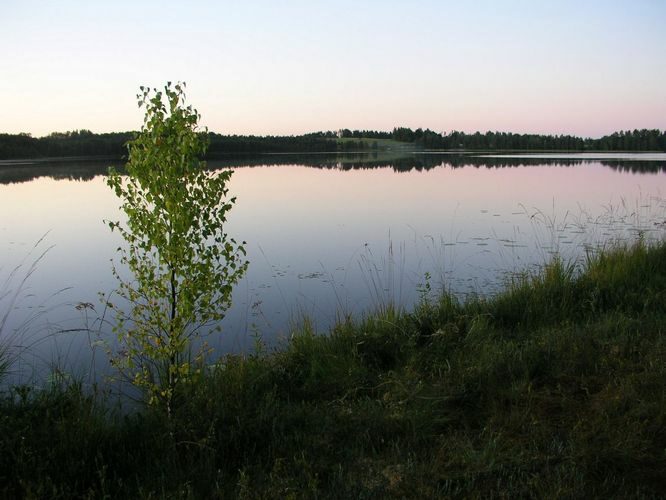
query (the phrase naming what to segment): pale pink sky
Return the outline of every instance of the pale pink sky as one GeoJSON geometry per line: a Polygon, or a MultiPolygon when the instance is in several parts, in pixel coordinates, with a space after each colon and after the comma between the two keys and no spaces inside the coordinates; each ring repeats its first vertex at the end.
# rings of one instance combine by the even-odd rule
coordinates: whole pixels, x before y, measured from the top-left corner
{"type": "Polygon", "coordinates": [[[145,1],[85,2],[81,0],[44,1],[26,0],[0,5],[0,94],[3,104],[0,114],[0,133],[28,132],[38,136],[52,132],[86,128],[97,132],[139,129],[142,120],[134,97],[140,85],[160,86],[170,79],[187,81],[189,101],[203,114],[203,123],[215,132],[245,134],[292,134],[341,128],[390,130],[395,126],[431,128],[437,132],[491,130],[600,136],[619,129],[666,128],[666,65],[663,50],[666,45],[666,3],[660,0],[531,2],[516,0],[466,2],[368,0],[363,2],[247,1],[145,1]]]}

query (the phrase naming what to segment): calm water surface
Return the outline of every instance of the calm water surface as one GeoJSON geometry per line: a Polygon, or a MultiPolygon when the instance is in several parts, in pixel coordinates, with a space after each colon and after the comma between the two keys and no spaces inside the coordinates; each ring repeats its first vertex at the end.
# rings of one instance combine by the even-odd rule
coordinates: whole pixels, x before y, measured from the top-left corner
{"type": "MultiPolygon", "coordinates": [[[[666,219],[666,154],[632,155],[470,155],[414,154],[399,158],[383,158],[370,155],[336,156],[267,156],[256,159],[209,162],[211,168],[235,167],[230,190],[238,199],[230,217],[226,232],[247,244],[250,271],[234,291],[234,304],[223,323],[223,332],[208,340],[220,352],[241,352],[253,348],[253,334],[259,332],[267,345],[276,345],[306,315],[322,333],[343,315],[359,315],[392,302],[409,308],[417,300],[427,272],[432,289],[446,289],[462,298],[468,294],[492,295],[500,289],[507,274],[540,265],[556,252],[570,260],[580,259],[590,249],[609,241],[635,238],[639,231],[645,238],[663,238],[666,219]]],[[[112,342],[111,325],[100,322],[101,309],[98,292],[111,293],[115,287],[110,262],[121,242],[102,221],[121,219],[117,200],[105,183],[104,173],[109,162],[1,164],[0,175],[0,293],[15,291],[34,259],[47,250],[17,298],[1,335],[13,335],[15,345],[29,346],[20,363],[21,376],[44,367],[62,366],[85,372],[95,356],[96,372],[105,372],[108,360],[96,337],[84,330],[88,326],[100,331],[103,340],[112,342]],[[10,272],[23,261],[23,266],[12,279],[10,272]],[[80,306],[90,302],[95,309],[80,306]]],[[[0,299],[0,319],[11,308],[11,292],[0,299]]]]}

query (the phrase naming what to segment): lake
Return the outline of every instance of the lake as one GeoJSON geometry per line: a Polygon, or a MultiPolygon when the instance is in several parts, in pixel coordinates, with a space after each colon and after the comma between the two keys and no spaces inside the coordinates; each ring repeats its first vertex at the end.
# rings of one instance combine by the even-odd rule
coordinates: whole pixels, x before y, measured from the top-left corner
{"type": "MultiPolygon", "coordinates": [[[[587,253],[614,241],[663,238],[666,219],[666,154],[498,155],[387,152],[343,155],[270,155],[209,161],[210,168],[234,168],[230,192],[238,198],[225,227],[230,236],[246,241],[250,268],[235,290],[232,307],[222,323],[223,332],[207,339],[217,352],[251,352],[257,334],[268,347],[278,346],[306,316],[322,334],[338,319],[349,315],[356,317],[390,303],[409,308],[421,297],[427,281],[433,290],[445,289],[463,299],[470,294],[489,296],[501,289],[509,274],[536,268],[557,254],[572,262],[580,262],[587,253]]],[[[118,200],[104,182],[107,167],[118,161],[0,162],[0,318],[10,312],[0,334],[24,350],[15,376],[24,381],[59,366],[83,374],[93,365],[95,374],[108,372],[108,361],[100,340],[113,344],[109,315],[103,317],[98,292],[111,293],[115,287],[110,262],[121,242],[103,221],[121,219],[118,200]],[[34,261],[45,252],[23,286],[19,287],[34,261]],[[10,272],[23,263],[14,276],[10,272]]]]}

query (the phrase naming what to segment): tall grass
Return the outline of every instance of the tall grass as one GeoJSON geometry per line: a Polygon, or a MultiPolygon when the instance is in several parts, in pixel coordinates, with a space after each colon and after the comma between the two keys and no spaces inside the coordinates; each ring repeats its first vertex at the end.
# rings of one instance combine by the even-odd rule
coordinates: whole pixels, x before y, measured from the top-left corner
{"type": "MultiPolygon", "coordinates": [[[[40,308],[29,310],[25,316],[20,319],[13,319],[16,315],[27,312],[20,310],[22,301],[30,296],[28,288],[30,279],[52,246],[42,249],[46,233],[34,245],[20,263],[9,270],[4,278],[0,278],[1,283],[0,290],[0,383],[9,374],[14,364],[29,347],[31,334],[34,333],[37,320],[44,314],[44,310],[40,308]]],[[[4,270],[0,268],[0,274],[4,270]]]]}
{"type": "Polygon", "coordinates": [[[145,408],[128,415],[114,414],[104,400],[88,394],[75,382],[37,393],[18,389],[0,401],[0,417],[7,432],[0,433],[0,496],[235,498],[509,498],[659,498],[666,489],[666,306],[666,245],[640,242],[592,255],[578,268],[555,259],[540,272],[532,271],[514,279],[504,293],[462,301],[449,294],[424,294],[411,311],[385,307],[356,321],[346,317],[326,336],[317,334],[306,320],[279,351],[225,356],[202,370],[199,378],[181,388],[179,411],[171,422],[145,408]]]}

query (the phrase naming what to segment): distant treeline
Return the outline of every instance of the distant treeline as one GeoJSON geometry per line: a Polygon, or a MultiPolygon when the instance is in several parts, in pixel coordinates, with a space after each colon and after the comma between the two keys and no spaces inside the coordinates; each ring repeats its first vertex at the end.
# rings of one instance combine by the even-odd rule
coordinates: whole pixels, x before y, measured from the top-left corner
{"type": "MultiPolygon", "coordinates": [[[[124,132],[96,134],[88,130],[79,130],[62,133],[53,133],[43,138],[35,138],[27,134],[0,134],[0,159],[101,156],[118,157],[126,156],[126,143],[135,136],[137,132],[124,132]]],[[[335,152],[337,148],[337,135],[332,133],[316,133],[297,136],[226,136],[214,133],[209,133],[210,143],[208,151],[210,156],[231,153],[327,152],[335,152]]]]}
{"type": "Polygon", "coordinates": [[[463,150],[513,150],[542,151],[555,150],[578,151],[666,151],[666,132],[655,129],[647,129],[616,132],[598,139],[584,138],[568,135],[521,134],[502,132],[469,133],[454,131],[446,134],[442,134],[426,129],[413,129],[400,127],[390,132],[382,132],[363,130],[351,131],[347,129],[340,131],[340,136],[344,138],[363,139],[386,139],[413,144],[426,149],[463,150]]]}
{"type": "Polygon", "coordinates": [[[96,134],[88,130],[80,130],[62,133],[56,132],[45,137],[35,138],[27,134],[0,134],[0,159],[35,158],[60,157],[105,156],[118,157],[126,153],[125,143],[134,137],[135,132],[121,132],[96,134]]]}
{"type": "Polygon", "coordinates": [[[213,157],[221,154],[254,153],[279,153],[302,152],[335,152],[337,148],[337,135],[332,132],[318,132],[297,136],[257,136],[235,135],[227,136],[209,132],[209,141],[208,154],[213,157]]]}
{"type": "MultiPolygon", "coordinates": [[[[644,129],[629,131],[622,131],[597,139],[560,135],[519,134],[502,132],[468,133],[455,131],[443,134],[429,130],[399,127],[390,132],[345,129],[337,132],[318,132],[296,136],[255,136],[210,134],[209,156],[214,157],[222,154],[253,153],[332,152],[337,150],[370,149],[380,149],[392,147],[383,140],[394,141],[420,149],[462,150],[583,151],[666,151],[666,131],[644,129]]],[[[123,132],[95,134],[87,129],[62,133],[53,133],[45,137],[35,138],[27,134],[0,134],[0,159],[101,156],[120,157],[126,154],[126,143],[135,136],[136,132],[123,132]]]]}

